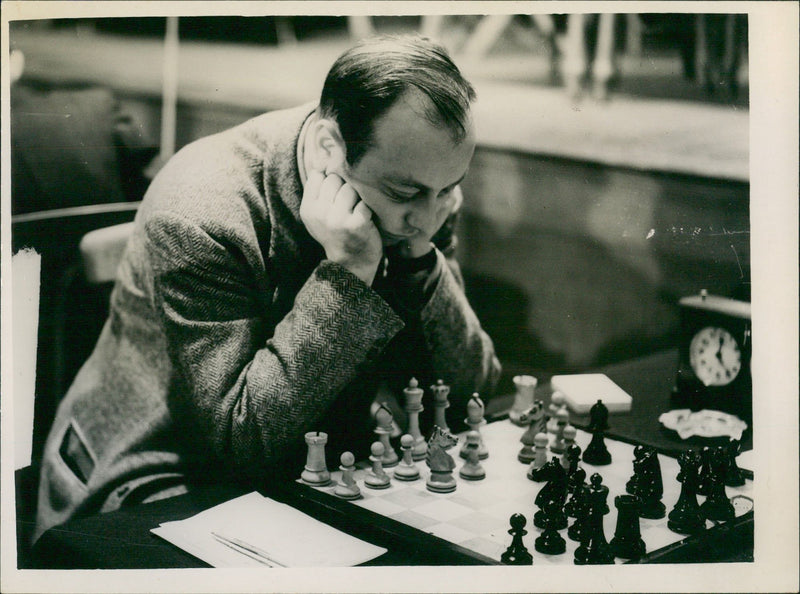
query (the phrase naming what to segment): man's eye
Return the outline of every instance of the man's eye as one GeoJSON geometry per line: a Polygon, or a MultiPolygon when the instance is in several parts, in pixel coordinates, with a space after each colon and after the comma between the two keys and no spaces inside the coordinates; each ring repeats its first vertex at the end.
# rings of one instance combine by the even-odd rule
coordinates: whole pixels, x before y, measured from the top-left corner
{"type": "Polygon", "coordinates": [[[405,194],[392,191],[387,191],[386,193],[389,198],[395,201],[400,202],[408,202],[413,200],[417,196],[416,192],[412,194],[405,194]]]}

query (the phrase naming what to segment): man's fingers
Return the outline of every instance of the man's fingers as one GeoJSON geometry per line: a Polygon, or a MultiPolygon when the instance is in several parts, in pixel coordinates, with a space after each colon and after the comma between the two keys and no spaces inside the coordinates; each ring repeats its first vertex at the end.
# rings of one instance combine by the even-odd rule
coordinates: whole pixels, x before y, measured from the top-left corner
{"type": "Polygon", "coordinates": [[[325,179],[325,175],[322,171],[314,170],[308,174],[304,191],[304,198],[308,198],[315,200],[319,197],[320,187],[325,179]]]}
{"type": "Polygon", "coordinates": [[[331,203],[334,201],[338,192],[344,183],[341,177],[335,174],[331,174],[324,177],[319,192],[319,197],[326,200],[331,203]]]}
{"type": "Polygon", "coordinates": [[[339,189],[334,200],[334,203],[338,209],[345,213],[349,214],[360,200],[360,198],[355,190],[351,185],[344,183],[339,189]]]}
{"type": "Polygon", "coordinates": [[[355,205],[353,209],[354,215],[361,217],[366,221],[372,220],[373,215],[373,211],[360,199],[355,205]]]}

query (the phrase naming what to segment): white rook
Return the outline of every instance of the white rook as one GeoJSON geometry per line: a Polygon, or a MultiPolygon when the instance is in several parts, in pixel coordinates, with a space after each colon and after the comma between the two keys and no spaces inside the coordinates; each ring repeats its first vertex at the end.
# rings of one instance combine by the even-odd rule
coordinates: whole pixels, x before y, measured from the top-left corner
{"type": "Polygon", "coordinates": [[[325,486],[331,484],[331,477],[326,465],[325,454],[325,448],[328,438],[327,433],[317,431],[305,433],[305,440],[308,446],[308,453],[305,467],[301,475],[301,480],[306,483],[313,486],[325,486]]]}

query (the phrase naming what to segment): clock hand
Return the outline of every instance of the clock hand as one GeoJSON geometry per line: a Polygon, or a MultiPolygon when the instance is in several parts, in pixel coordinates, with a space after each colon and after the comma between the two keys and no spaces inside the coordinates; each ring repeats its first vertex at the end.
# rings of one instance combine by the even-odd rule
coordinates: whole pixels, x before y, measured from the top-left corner
{"type": "Polygon", "coordinates": [[[720,364],[722,361],[722,354],[721,356],[724,341],[724,337],[720,337],[719,342],[719,348],[716,354],[716,358],[720,361],[720,364]]]}

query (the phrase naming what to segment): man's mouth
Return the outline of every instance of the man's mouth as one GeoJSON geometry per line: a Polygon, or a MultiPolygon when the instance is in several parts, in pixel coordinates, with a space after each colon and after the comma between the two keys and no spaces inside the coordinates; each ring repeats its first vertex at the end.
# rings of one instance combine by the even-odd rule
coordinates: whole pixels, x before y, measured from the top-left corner
{"type": "Polygon", "coordinates": [[[381,233],[385,243],[394,244],[410,239],[414,235],[400,235],[392,233],[382,229],[381,233]]]}

